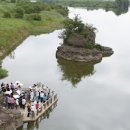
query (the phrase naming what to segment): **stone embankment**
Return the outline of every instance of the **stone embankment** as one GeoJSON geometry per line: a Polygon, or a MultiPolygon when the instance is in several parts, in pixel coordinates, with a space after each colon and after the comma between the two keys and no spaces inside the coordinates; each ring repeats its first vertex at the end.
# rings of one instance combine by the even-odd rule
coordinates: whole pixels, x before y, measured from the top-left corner
{"type": "Polygon", "coordinates": [[[1,107],[0,108],[0,130],[14,130],[19,127],[23,125],[23,119],[20,111],[16,110],[9,110],[5,108],[1,107]]]}
{"type": "Polygon", "coordinates": [[[109,56],[113,54],[113,50],[111,48],[107,47],[102,47],[101,50],[95,49],[97,48],[92,49],[80,48],[71,46],[63,45],[57,48],[56,57],[59,58],[57,57],[72,61],[87,62],[85,63],[90,62],[97,62],[101,60],[103,58],[101,57],[109,56]]]}

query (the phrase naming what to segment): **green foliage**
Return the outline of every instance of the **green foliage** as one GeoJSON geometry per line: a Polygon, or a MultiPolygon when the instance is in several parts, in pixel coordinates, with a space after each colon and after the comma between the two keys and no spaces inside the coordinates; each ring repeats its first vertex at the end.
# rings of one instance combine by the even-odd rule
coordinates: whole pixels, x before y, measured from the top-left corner
{"type": "Polygon", "coordinates": [[[107,11],[113,11],[116,15],[120,15],[120,14],[128,12],[129,2],[129,0],[50,0],[50,3],[62,5],[76,7],[86,7],[91,10],[96,9],[102,8],[103,9],[107,11]]]}
{"type": "Polygon", "coordinates": [[[23,3],[30,2],[30,0],[17,0],[17,3],[23,3]]]}
{"type": "Polygon", "coordinates": [[[9,12],[4,12],[3,17],[4,18],[11,18],[11,13],[9,12]]]}
{"type": "Polygon", "coordinates": [[[88,44],[88,48],[90,46],[89,43],[94,44],[95,44],[95,31],[96,29],[91,25],[84,25],[80,18],[78,16],[74,16],[76,17],[72,20],[73,19],[69,19],[65,20],[63,24],[64,24],[64,29],[65,29],[59,37],[63,39],[64,40],[64,44],[72,45],[75,46],[80,47],[87,46],[84,44],[88,44]]]}
{"type": "Polygon", "coordinates": [[[63,27],[62,24],[62,23],[65,18],[64,16],[59,13],[55,9],[55,5],[48,5],[40,3],[36,3],[26,2],[28,1],[21,2],[24,0],[20,0],[20,2],[16,4],[8,2],[3,2],[3,4],[0,4],[0,52],[2,52],[2,56],[0,58],[2,58],[7,55],[26,37],[30,34],[37,34],[46,33],[56,30],[54,29],[59,29],[63,27]],[[33,8],[30,6],[32,6],[37,10],[39,10],[39,6],[41,11],[38,13],[32,13],[33,11],[30,13],[25,13],[24,6],[25,6],[28,5],[27,7],[33,8]],[[51,10],[47,11],[47,7],[51,8],[49,9],[51,10]],[[11,14],[11,18],[9,18],[10,16],[11,14]],[[3,17],[4,15],[4,19],[3,17]]]}
{"type": "Polygon", "coordinates": [[[11,3],[16,3],[16,0],[11,0],[11,3]]]}
{"type": "Polygon", "coordinates": [[[91,43],[86,43],[85,46],[85,48],[90,49],[96,48],[95,47],[95,45],[91,43]]]}
{"type": "Polygon", "coordinates": [[[58,6],[54,6],[54,9],[59,13],[64,16],[68,16],[68,8],[66,7],[62,7],[64,6],[56,5],[58,6]]]}
{"type": "Polygon", "coordinates": [[[1,79],[7,76],[8,75],[8,71],[4,69],[0,68],[0,79],[1,79]]]}
{"type": "Polygon", "coordinates": [[[27,20],[32,20],[41,21],[42,18],[41,17],[39,14],[35,13],[36,14],[28,14],[26,17],[27,20]]]}
{"type": "Polygon", "coordinates": [[[95,45],[91,43],[86,43],[85,46],[85,48],[90,49],[96,48],[97,49],[100,51],[102,51],[102,46],[99,44],[95,44],[95,45]]]}
{"type": "Polygon", "coordinates": [[[129,0],[115,0],[115,5],[116,9],[115,7],[114,11],[117,15],[121,15],[120,14],[128,12],[129,6],[129,0]]]}
{"type": "Polygon", "coordinates": [[[45,5],[42,3],[39,2],[35,3],[28,2],[24,3],[18,3],[17,6],[22,8],[26,14],[37,13],[41,13],[39,12],[45,9],[45,5]]]}
{"type": "Polygon", "coordinates": [[[102,46],[100,44],[96,44],[95,47],[96,48],[99,50],[102,50],[102,46]]]}
{"type": "Polygon", "coordinates": [[[21,8],[19,7],[15,9],[15,18],[23,18],[24,16],[24,10],[21,8]]]}
{"type": "Polygon", "coordinates": [[[122,8],[127,7],[128,7],[129,3],[129,0],[115,0],[116,6],[120,7],[124,7],[122,8]]]}
{"type": "Polygon", "coordinates": [[[81,33],[82,32],[84,28],[84,24],[82,22],[78,17],[77,15],[74,19],[75,20],[69,19],[68,19],[63,22],[64,26],[64,30],[65,29],[61,35],[60,38],[61,38],[66,42],[69,37],[72,33],[81,33]]]}

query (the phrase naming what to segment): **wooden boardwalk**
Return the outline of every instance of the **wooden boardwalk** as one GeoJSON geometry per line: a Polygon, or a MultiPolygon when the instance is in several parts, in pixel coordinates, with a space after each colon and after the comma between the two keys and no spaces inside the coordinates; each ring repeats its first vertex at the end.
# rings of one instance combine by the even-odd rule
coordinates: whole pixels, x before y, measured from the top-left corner
{"type": "Polygon", "coordinates": [[[31,117],[27,117],[27,108],[23,110],[24,109],[20,109],[21,112],[23,117],[23,123],[32,122],[36,121],[38,118],[39,118],[50,108],[58,101],[57,94],[56,94],[51,97],[44,103],[43,104],[41,107],[41,111],[39,113],[38,111],[38,115],[36,111],[34,113],[34,117],[32,117],[32,115],[29,116],[31,117]]]}

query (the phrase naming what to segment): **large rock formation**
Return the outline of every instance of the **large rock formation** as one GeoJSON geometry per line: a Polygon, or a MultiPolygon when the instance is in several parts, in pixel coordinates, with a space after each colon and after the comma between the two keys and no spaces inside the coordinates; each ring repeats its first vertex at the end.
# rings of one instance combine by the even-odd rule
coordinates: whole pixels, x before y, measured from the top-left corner
{"type": "Polygon", "coordinates": [[[87,62],[93,62],[93,61],[97,62],[101,60],[103,58],[101,57],[108,56],[109,56],[113,54],[113,50],[111,48],[107,47],[101,47],[101,50],[100,50],[96,48],[91,49],[81,48],[72,46],[64,45],[63,43],[63,45],[57,48],[56,56],[58,59],[58,57],[68,60],[72,61],[87,62]]]}
{"type": "Polygon", "coordinates": [[[78,16],[74,16],[76,17],[73,19],[69,19],[64,22],[64,30],[59,37],[63,39],[63,45],[57,48],[56,57],[62,58],[67,60],[83,62],[97,62],[101,60],[103,56],[108,56],[112,54],[114,54],[113,53],[112,49],[108,47],[104,47],[99,44],[96,44],[95,42],[96,32],[95,34],[96,29],[92,25],[84,24],[83,23],[78,16]]]}

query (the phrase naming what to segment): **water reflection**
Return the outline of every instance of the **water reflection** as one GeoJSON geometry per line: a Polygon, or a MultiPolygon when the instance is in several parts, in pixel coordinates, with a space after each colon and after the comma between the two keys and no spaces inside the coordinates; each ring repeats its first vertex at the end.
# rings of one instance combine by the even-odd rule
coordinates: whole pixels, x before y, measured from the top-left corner
{"type": "Polygon", "coordinates": [[[18,130],[38,130],[39,129],[39,125],[41,122],[42,121],[45,119],[49,119],[50,115],[50,114],[57,105],[57,102],[55,102],[42,116],[37,120],[34,122],[30,122],[23,124],[24,125],[17,129],[18,130]]]}
{"type": "Polygon", "coordinates": [[[86,63],[88,64],[84,63],[75,62],[64,60],[59,58],[57,59],[58,65],[62,73],[62,80],[66,80],[71,82],[74,87],[76,87],[76,85],[83,79],[81,78],[85,78],[87,75],[88,77],[93,75],[96,71],[94,69],[94,64],[96,63],[86,63]]]}
{"type": "Polygon", "coordinates": [[[113,9],[112,11],[117,15],[119,15],[127,13],[129,9],[129,8],[128,4],[127,6],[121,6],[123,7],[118,6],[115,10],[113,9]]]}
{"type": "Polygon", "coordinates": [[[14,51],[10,53],[9,58],[13,60],[14,58],[15,60],[15,51],[14,51]]]}
{"type": "Polygon", "coordinates": [[[106,12],[111,11],[113,11],[117,16],[123,14],[127,13],[129,10],[129,1],[127,0],[126,1],[116,2],[115,1],[115,5],[112,7],[111,5],[107,4],[103,7],[87,7],[87,10],[93,10],[103,8],[106,12]]]}

